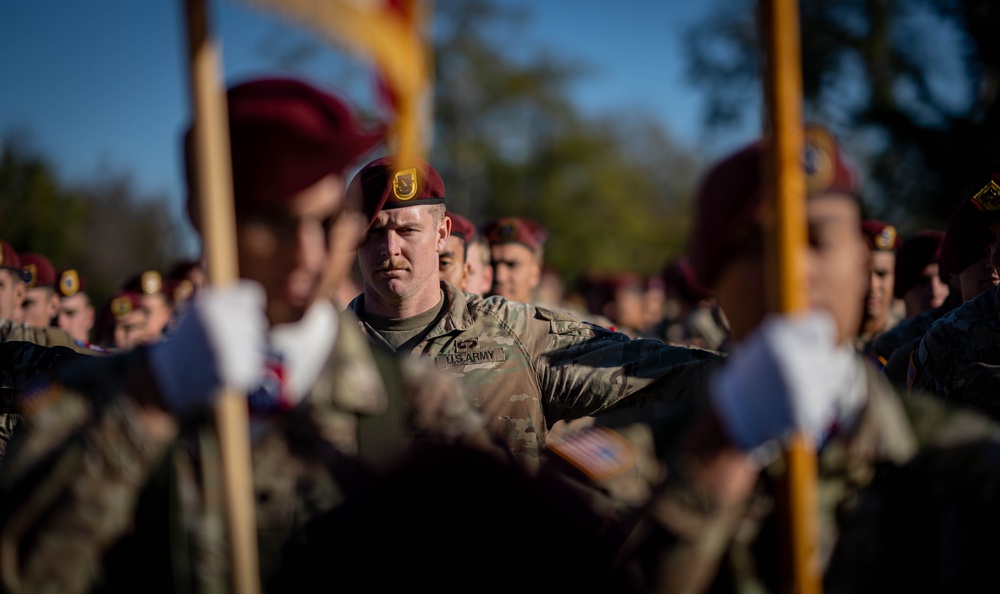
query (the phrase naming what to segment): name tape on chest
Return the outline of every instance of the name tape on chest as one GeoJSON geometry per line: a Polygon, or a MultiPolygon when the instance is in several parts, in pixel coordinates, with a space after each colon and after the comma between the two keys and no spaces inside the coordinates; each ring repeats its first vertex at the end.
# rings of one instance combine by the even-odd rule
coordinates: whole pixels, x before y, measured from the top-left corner
{"type": "Polygon", "coordinates": [[[491,349],[466,351],[444,354],[436,356],[434,360],[438,368],[444,368],[469,365],[492,363],[505,361],[506,357],[503,348],[497,347],[491,349]]]}

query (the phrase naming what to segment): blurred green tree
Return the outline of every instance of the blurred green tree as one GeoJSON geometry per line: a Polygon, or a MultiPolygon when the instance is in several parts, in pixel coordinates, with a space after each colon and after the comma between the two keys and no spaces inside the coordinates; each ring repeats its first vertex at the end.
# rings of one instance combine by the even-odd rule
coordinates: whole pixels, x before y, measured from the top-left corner
{"type": "MultiPolygon", "coordinates": [[[[806,118],[830,125],[839,135],[863,172],[867,214],[892,221],[906,233],[927,227],[942,228],[953,207],[1000,169],[1000,41],[994,33],[1000,25],[1000,5],[992,0],[825,0],[801,3],[803,78],[806,118]]],[[[757,31],[754,17],[758,3],[753,0],[720,1],[715,11],[688,31],[689,76],[705,90],[706,120],[710,129],[741,125],[749,117],[760,117],[757,31]]]]}

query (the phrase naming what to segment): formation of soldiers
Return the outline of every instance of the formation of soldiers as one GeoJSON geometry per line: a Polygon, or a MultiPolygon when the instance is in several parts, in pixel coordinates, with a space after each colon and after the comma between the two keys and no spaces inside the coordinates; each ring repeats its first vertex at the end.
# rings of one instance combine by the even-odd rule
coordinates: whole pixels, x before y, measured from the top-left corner
{"type": "MultiPolygon", "coordinates": [[[[863,221],[858,181],[829,129],[807,127],[808,313],[781,315],[767,312],[760,170],[768,144],[757,140],[718,161],[701,177],[687,251],[651,279],[632,274],[589,277],[570,290],[545,281],[545,227],[515,214],[479,225],[448,209],[446,182],[429,162],[382,153],[382,134],[366,128],[337,94],[296,78],[262,78],[235,85],[227,93],[240,280],[231,286],[208,287],[199,262],[182,262],[167,274],[144,270],[127,280],[104,308],[94,311],[82,275],[0,241],[0,308],[5,456],[0,465],[0,585],[8,592],[223,592],[232,588],[214,404],[223,387],[247,394],[260,581],[266,592],[398,588],[468,592],[581,588],[636,592],[780,592],[790,554],[780,536],[782,449],[793,435],[805,435],[817,449],[818,554],[826,591],[993,591],[1000,501],[1000,399],[993,396],[1000,362],[996,248],[1000,230],[1000,185],[995,178],[958,203],[946,231],[927,230],[905,239],[886,221],[863,221]]],[[[192,188],[187,204],[197,230],[200,198],[192,188]]]]}

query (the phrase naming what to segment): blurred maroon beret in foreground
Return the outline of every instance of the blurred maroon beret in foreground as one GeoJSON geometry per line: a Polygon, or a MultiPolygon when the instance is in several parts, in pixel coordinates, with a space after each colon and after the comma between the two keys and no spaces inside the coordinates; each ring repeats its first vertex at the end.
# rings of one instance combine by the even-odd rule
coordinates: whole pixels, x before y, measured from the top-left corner
{"type": "Polygon", "coordinates": [[[481,231],[490,245],[512,243],[518,243],[527,247],[532,251],[536,253],[544,246],[548,233],[538,222],[522,217],[504,217],[489,222],[482,227],[481,231]]]}
{"type": "Polygon", "coordinates": [[[450,211],[446,211],[447,216],[452,220],[452,224],[451,235],[460,237],[467,246],[476,235],[476,227],[466,218],[450,211]]]}
{"type": "MultiPolygon", "coordinates": [[[[689,258],[699,284],[711,290],[725,267],[760,229],[764,204],[762,189],[762,166],[768,146],[766,140],[759,140],[731,154],[712,166],[703,178],[697,193],[692,232],[689,245],[689,258]]],[[[858,200],[859,192],[851,166],[832,133],[824,126],[810,125],[804,129],[805,147],[803,161],[806,175],[807,193],[809,197],[831,193],[843,193],[858,200]]]]}
{"type": "Polygon", "coordinates": [[[413,206],[436,204],[443,204],[445,196],[444,182],[436,170],[429,164],[418,158],[406,163],[398,163],[398,155],[388,155],[375,160],[364,166],[352,179],[347,191],[352,198],[360,194],[362,202],[362,211],[367,216],[369,227],[382,210],[413,206]]]}
{"type": "MultiPolygon", "coordinates": [[[[333,95],[301,80],[290,78],[262,78],[241,83],[229,88],[227,96],[234,202],[238,212],[261,212],[280,206],[292,196],[330,174],[341,174],[359,157],[373,148],[383,137],[381,131],[365,131],[347,104],[333,95]]],[[[196,189],[193,129],[189,129],[185,137],[185,162],[187,167],[189,214],[198,213],[191,203],[197,193],[196,189]]]]}
{"type": "Polygon", "coordinates": [[[51,262],[46,256],[37,253],[25,252],[20,255],[22,273],[22,277],[27,285],[28,289],[39,287],[54,287],[56,283],[56,275],[55,270],[51,262]]]}
{"type": "Polygon", "coordinates": [[[923,230],[903,242],[897,253],[894,268],[894,297],[902,299],[907,291],[914,286],[921,280],[924,269],[930,264],[938,262],[939,254],[944,232],[936,230],[923,230]]]}

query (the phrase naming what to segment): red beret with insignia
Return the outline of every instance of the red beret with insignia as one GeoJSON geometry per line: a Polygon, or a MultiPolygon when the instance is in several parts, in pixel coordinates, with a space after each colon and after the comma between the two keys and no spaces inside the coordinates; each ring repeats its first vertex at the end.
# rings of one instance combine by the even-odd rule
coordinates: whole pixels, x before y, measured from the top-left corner
{"type": "Polygon", "coordinates": [[[142,308],[142,294],[138,292],[129,290],[118,290],[109,301],[109,311],[114,319],[119,319],[132,312],[142,308]]]}
{"type": "Polygon", "coordinates": [[[145,270],[130,277],[121,287],[123,290],[132,291],[144,295],[153,295],[159,293],[165,293],[163,279],[160,273],[155,270],[145,270]]]}
{"type": "MultiPolygon", "coordinates": [[[[760,229],[760,224],[763,213],[762,172],[763,160],[768,147],[766,141],[760,140],[734,152],[711,167],[702,179],[697,193],[692,231],[689,241],[689,256],[699,284],[711,289],[724,268],[760,229]]],[[[807,195],[811,197],[833,193],[842,193],[859,200],[859,193],[852,167],[832,133],[824,126],[810,125],[804,129],[804,144],[803,165],[806,173],[807,195]]]]}
{"type": "MultiPolygon", "coordinates": [[[[382,132],[364,130],[354,114],[345,102],[331,94],[303,81],[290,78],[263,78],[238,84],[230,88],[227,94],[234,202],[237,211],[266,211],[283,205],[291,196],[315,183],[327,175],[343,173],[359,157],[373,148],[383,137],[382,132]]],[[[198,210],[190,203],[195,194],[194,163],[192,129],[185,135],[185,154],[188,180],[189,214],[194,215],[198,210]]]]}
{"type": "Polygon", "coordinates": [[[983,257],[994,241],[994,235],[988,230],[989,220],[972,200],[965,200],[957,206],[950,216],[941,246],[939,260],[939,274],[945,282],[952,276],[958,274],[983,257]]]}
{"type": "Polygon", "coordinates": [[[20,275],[22,270],[20,257],[10,244],[5,241],[0,240],[0,268],[4,268],[15,271],[20,275]]]}
{"type": "Polygon", "coordinates": [[[936,230],[923,230],[904,241],[898,250],[894,266],[894,297],[902,299],[909,289],[915,286],[921,279],[924,269],[930,264],[938,261],[944,232],[936,230]]]}
{"type": "Polygon", "coordinates": [[[450,211],[446,211],[447,216],[452,220],[452,224],[451,235],[461,238],[467,246],[475,236],[476,232],[475,226],[466,218],[450,211]]]}
{"type": "Polygon", "coordinates": [[[544,245],[548,234],[547,230],[534,220],[522,217],[504,217],[489,222],[482,227],[481,231],[486,238],[490,245],[512,243],[518,243],[527,247],[532,251],[537,253],[544,245]]]}
{"type": "Polygon", "coordinates": [[[27,252],[20,254],[22,277],[26,283],[29,289],[37,287],[53,287],[56,283],[56,277],[55,270],[50,260],[42,254],[27,252]]]}
{"type": "Polygon", "coordinates": [[[883,221],[871,219],[863,221],[861,226],[863,234],[870,250],[879,251],[895,252],[901,247],[901,241],[895,227],[883,221]]]}
{"type": "Polygon", "coordinates": [[[57,282],[56,286],[57,290],[62,297],[71,297],[82,291],[86,291],[86,282],[77,269],[66,269],[60,271],[57,275],[57,282]]]}
{"type": "Polygon", "coordinates": [[[983,187],[973,192],[969,199],[969,201],[972,205],[982,216],[985,221],[989,224],[1000,221],[1000,173],[994,173],[983,187]]]}
{"type": "Polygon", "coordinates": [[[375,160],[364,166],[351,181],[347,192],[350,197],[360,196],[364,213],[368,219],[369,227],[382,210],[422,205],[443,204],[445,197],[445,185],[440,175],[431,165],[420,159],[416,158],[407,163],[398,163],[398,155],[388,155],[375,160]]]}

